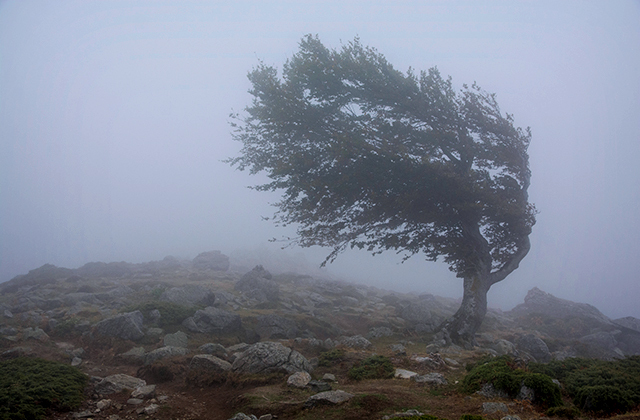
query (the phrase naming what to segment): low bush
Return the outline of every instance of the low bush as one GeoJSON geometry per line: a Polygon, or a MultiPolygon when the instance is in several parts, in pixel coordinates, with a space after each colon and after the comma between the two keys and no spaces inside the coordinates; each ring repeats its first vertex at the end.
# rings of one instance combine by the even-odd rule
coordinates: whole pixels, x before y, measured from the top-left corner
{"type": "Polygon", "coordinates": [[[640,356],[633,356],[628,358],[614,361],[606,361],[591,359],[571,358],[560,361],[554,361],[547,364],[534,364],[530,366],[531,370],[546,374],[559,380],[564,384],[567,394],[573,399],[573,403],[581,410],[601,415],[607,415],[626,412],[640,404],[640,356]]]}
{"type": "Polygon", "coordinates": [[[341,349],[333,349],[326,352],[321,353],[318,358],[318,365],[325,367],[330,367],[342,361],[345,355],[345,351],[341,349]]]}
{"type": "Polygon", "coordinates": [[[494,388],[504,392],[512,398],[515,398],[519,393],[522,386],[526,386],[534,391],[535,395],[535,404],[545,407],[553,407],[562,405],[562,400],[559,387],[553,383],[551,378],[545,374],[529,372],[517,367],[513,360],[510,356],[502,356],[483,363],[476,364],[465,377],[463,384],[463,390],[468,393],[472,393],[481,389],[484,384],[492,384],[494,388]]]}
{"type": "Polygon", "coordinates": [[[88,378],[76,368],[61,363],[34,358],[17,358],[12,360],[0,362],[0,420],[35,420],[44,418],[49,410],[68,411],[79,406],[84,398],[83,391],[88,378]]]}
{"type": "Polygon", "coordinates": [[[395,369],[387,356],[375,355],[365,359],[356,366],[352,367],[348,372],[347,376],[352,380],[375,379],[385,379],[394,377],[395,369]]]}

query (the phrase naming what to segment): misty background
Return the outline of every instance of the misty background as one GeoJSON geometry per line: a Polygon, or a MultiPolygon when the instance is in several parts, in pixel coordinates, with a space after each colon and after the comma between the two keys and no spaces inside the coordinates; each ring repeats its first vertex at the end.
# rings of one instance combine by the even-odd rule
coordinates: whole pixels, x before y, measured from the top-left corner
{"type": "MultiPolygon", "coordinates": [[[[517,271],[489,291],[489,306],[509,309],[519,303],[534,285],[561,298],[593,304],[611,318],[640,314],[640,1],[332,1],[104,1],[15,1],[0,1],[0,282],[48,263],[73,269],[91,261],[151,261],[170,255],[189,259],[204,251],[219,250],[228,255],[266,257],[315,271],[329,250],[290,248],[285,250],[267,240],[294,234],[294,229],[277,228],[261,218],[272,215],[278,195],[247,189],[264,180],[233,169],[221,160],[237,155],[241,145],[230,138],[229,114],[250,104],[248,72],[261,61],[279,67],[297,51],[299,40],[307,33],[317,34],[327,47],[336,48],[358,36],[363,44],[377,48],[398,70],[438,68],[443,75],[451,75],[456,88],[475,81],[485,90],[496,93],[503,111],[514,115],[517,126],[532,127],[530,199],[540,211],[531,237],[532,249],[517,271]]],[[[388,289],[460,297],[463,283],[441,263],[429,263],[418,255],[401,265],[401,257],[389,252],[375,257],[363,252],[347,252],[325,270],[330,275],[388,289]]]]}

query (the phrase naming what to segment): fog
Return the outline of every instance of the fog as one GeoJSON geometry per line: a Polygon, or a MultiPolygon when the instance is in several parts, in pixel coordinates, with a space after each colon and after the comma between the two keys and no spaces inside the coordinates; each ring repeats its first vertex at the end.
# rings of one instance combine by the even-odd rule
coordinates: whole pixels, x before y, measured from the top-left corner
{"type": "MultiPolygon", "coordinates": [[[[0,282],[48,263],[73,269],[90,261],[150,261],[172,255],[189,259],[201,252],[217,249],[226,254],[266,255],[316,269],[329,250],[289,248],[268,241],[294,233],[262,219],[272,214],[279,195],[247,189],[265,179],[233,169],[221,160],[237,155],[240,145],[232,141],[228,115],[250,104],[248,71],[261,61],[280,68],[306,33],[318,34],[324,44],[334,49],[358,36],[363,44],[377,48],[398,70],[438,68],[443,75],[451,75],[456,88],[475,81],[486,90],[495,93],[503,111],[514,114],[516,125],[532,127],[530,199],[540,211],[531,237],[532,249],[517,271],[489,291],[489,306],[511,309],[534,285],[561,298],[593,304],[610,317],[640,316],[640,3],[636,1],[321,1],[153,2],[149,1],[0,1],[0,282]]],[[[418,255],[404,263],[393,252],[373,257],[361,252],[347,252],[326,269],[328,274],[388,289],[461,297],[463,283],[441,262],[431,264],[418,255]]]]}

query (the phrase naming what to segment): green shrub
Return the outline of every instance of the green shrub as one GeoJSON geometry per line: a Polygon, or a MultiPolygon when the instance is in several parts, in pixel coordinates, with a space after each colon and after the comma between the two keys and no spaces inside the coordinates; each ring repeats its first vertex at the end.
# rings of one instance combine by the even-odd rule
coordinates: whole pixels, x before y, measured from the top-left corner
{"type": "Polygon", "coordinates": [[[318,358],[318,366],[330,367],[343,360],[345,353],[345,351],[341,349],[333,349],[326,352],[321,353],[318,358]]]}
{"type": "Polygon", "coordinates": [[[578,358],[572,358],[561,361],[554,361],[545,365],[536,364],[531,366],[532,370],[545,373],[558,379],[564,383],[567,394],[573,399],[573,403],[581,410],[595,413],[601,415],[607,415],[619,412],[625,412],[640,404],[640,356],[633,356],[628,358],[614,361],[607,361],[578,358]]]}
{"type": "Polygon", "coordinates": [[[504,392],[512,398],[517,396],[522,386],[525,385],[533,390],[536,398],[535,403],[541,406],[548,407],[553,407],[562,405],[561,393],[559,387],[553,383],[551,378],[545,374],[528,372],[517,367],[510,356],[503,356],[489,360],[482,364],[476,364],[466,376],[463,382],[463,390],[468,393],[472,393],[481,389],[482,385],[489,383],[496,389],[504,392]]]}
{"type": "Polygon", "coordinates": [[[33,358],[17,358],[9,361],[0,362],[0,420],[35,420],[43,418],[49,410],[67,411],[79,406],[83,399],[83,391],[88,378],[76,368],[61,363],[33,358]]]}
{"type": "Polygon", "coordinates": [[[460,418],[460,420],[484,420],[484,419],[481,415],[463,414],[460,418]]]}
{"type": "Polygon", "coordinates": [[[576,418],[580,416],[580,411],[574,407],[560,406],[562,407],[553,407],[548,409],[545,414],[549,417],[560,417],[570,419],[576,418]]]}
{"type": "Polygon", "coordinates": [[[365,359],[358,365],[351,368],[348,372],[347,376],[352,380],[375,379],[382,379],[391,378],[394,376],[395,370],[389,358],[385,356],[375,355],[365,359]]]}

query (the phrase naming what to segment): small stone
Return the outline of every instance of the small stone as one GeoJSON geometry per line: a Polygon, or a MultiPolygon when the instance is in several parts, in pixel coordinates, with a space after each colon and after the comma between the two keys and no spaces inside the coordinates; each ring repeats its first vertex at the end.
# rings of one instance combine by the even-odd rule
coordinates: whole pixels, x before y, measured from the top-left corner
{"type": "Polygon", "coordinates": [[[78,366],[82,363],[82,359],[78,357],[73,357],[72,361],[71,362],[71,366],[78,366]]]}
{"type": "Polygon", "coordinates": [[[144,402],[142,399],[136,398],[131,398],[127,400],[127,404],[134,405],[139,405],[143,403],[144,402]]]}
{"type": "Polygon", "coordinates": [[[146,399],[153,398],[155,395],[156,385],[146,385],[137,388],[132,392],[131,397],[133,398],[142,399],[146,399]]]}
{"type": "Polygon", "coordinates": [[[394,377],[396,378],[403,379],[409,379],[418,375],[416,372],[411,371],[403,369],[397,368],[395,371],[394,377]]]}
{"type": "Polygon", "coordinates": [[[266,414],[259,417],[258,420],[272,420],[274,418],[273,415],[269,414],[266,414]]]}
{"type": "Polygon", "coordinates": [[[329,373],[325,373],[322,378],[323,381],[328,382],[336,382],[336,378],[334,374],[329,373]]]}
{"type": "Polygon", "coordinates": [[[299,388],[303,388],[307,386],[311,379],[311,376],[308,372],[303,371],[299,372],[296,372],[289,376],[287,380],[287,385],[292,387],[299,388]]]}
{"type": "Polygon", "coordinates": [[[148,415],[154,414],[159,411],[160,406],[152,403],[153,404],[151,404],[144,408],[144,413],[148,415]]]}
{"type": "Polygon", "coordinates": [[[102,399],[96,403],[96,407],[101,410],[107,409],[111,406],[112,402],[110,399],[102,399]]]}

